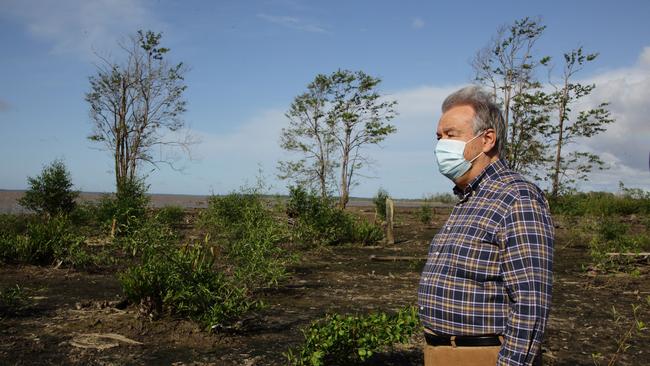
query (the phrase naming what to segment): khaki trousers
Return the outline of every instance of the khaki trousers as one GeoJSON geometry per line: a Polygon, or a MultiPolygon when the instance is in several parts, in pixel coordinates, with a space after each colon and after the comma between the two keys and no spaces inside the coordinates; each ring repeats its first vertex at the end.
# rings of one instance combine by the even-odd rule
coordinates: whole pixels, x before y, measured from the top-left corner
{"type": "MultiPolygon", "coordinates": [[[[458,347],[446,346],[435,346],[425,345],[424,352],[424,366],[495,366],[501,346],[458,347]]],[[[533,364],[535,366],[542,366],[542,358],[540,352],[537,356],[533,364]]]]}
{"type": "Polygon", "coordinates": [[[501,346],[487,346],[467,347],[435,346],[425,345],[424,352],[424,361],[425,366],[495,366],[501,346]]]}

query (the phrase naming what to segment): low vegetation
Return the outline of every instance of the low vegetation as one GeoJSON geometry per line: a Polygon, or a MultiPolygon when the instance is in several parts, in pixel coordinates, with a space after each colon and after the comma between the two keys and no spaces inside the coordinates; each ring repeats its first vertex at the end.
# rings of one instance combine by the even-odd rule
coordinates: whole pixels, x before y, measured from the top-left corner
{"type": "Polygon", "coordinates": [[[303,332],[305,340],[302,346],[290,350],[285,354],[290,365],[309,365],[313,366],[328,365],[347,365],[366,360],[377,352],[399,343],[405,343],[417,332],[422,331],[416,309],[412,307],[406,307],[391,315],[384,313],[373,313],[366,315],[349,315],[345,316],[337,314],[329,315],[322,319],[315,322],[303,332]]]}
{"type": "Polygon", "coordinates": [[[335,245],[345,243],[354,243],[369,244],[377,242],[384,237],[381,228],[337,207],[333,201],[329,201],[313,194],[300,187],[291,187],[286,209],[287,216],[293,221],[292,230],[293,241],[300,243],[312,244],[335,245]]]}
{"type": "Polygon", "coordinates": [[[0,319],[3,317],[17,315],[24,309],[28,306],[29,302],[27,297],[23,288],[17,284],[16,285],[8,287],[4,289],[0,289],[0,319]]]}

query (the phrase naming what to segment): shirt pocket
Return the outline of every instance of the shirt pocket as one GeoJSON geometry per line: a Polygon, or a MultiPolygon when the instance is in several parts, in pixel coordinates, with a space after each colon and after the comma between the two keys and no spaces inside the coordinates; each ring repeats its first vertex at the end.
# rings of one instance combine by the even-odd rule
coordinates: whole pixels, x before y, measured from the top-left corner
{"type": "Polygon", "coordinates": [[[481,283],[500,280],[499,248],[497,235],[483,228],[476,226],[466,225],[468,226],[459,226],[450,231],[450,249],[452,256],[453,271],[457,278],[465,279],[481,283]]]}

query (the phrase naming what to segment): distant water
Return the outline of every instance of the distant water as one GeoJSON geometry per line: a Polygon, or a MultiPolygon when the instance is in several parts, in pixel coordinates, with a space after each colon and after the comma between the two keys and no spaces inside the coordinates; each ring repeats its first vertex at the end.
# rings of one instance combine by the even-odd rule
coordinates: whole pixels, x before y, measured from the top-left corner
{"type": "MultiPolygon", "coordinates": [[[[209,196],[203,195],[186,195],[164,194],[150,194],[151,202],[150,206],[158,208],[171,205],[178,206],[188,209],[202,208],[206,208],[209,196]]],[[[0,190],[0,213],[10,213],[15,214],[28,212],[26,210],[16,202],[23,195],[24,191],[20,190],[0,190]]],[[[90,192],[82,192],[80,195],[80,201],[85,201],[98,202],[105,193],[90,192]]],[[[422,201],[416,200],[395,200],[396,206],[406,208],[415,208],[422,206],[422,201]]],[[[353,198],[348,205],[352,207],[364,207],[373,206],[372,200],[364,198],[353,198]]],[[[450,206],[448,204],[431,203],[431,206],[437,207],[450,206]]]]}

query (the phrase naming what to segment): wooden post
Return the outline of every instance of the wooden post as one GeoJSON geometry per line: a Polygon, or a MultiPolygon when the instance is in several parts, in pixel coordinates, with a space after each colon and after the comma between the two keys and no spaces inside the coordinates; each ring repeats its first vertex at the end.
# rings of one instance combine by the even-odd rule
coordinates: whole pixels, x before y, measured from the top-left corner
{"type": "Polygon", "coordinates": [[[117,222],[116,218],[113,218],[111,227],[111,231],[110,234],[111,238],[113,238],[115,237],[116,227],[117,222]]]}
{"type": "Polygon", "coordinates": [[[387,198],[386,201],[386,243],[390,245],[394,244],[395,242],[393,229],[394,227],[394,203],[391,198],[387,198]]]}

